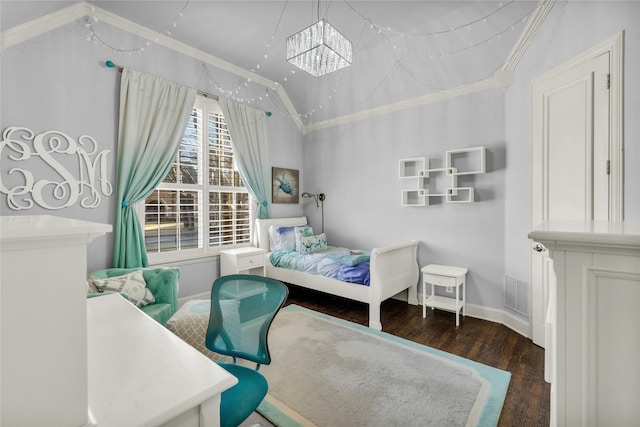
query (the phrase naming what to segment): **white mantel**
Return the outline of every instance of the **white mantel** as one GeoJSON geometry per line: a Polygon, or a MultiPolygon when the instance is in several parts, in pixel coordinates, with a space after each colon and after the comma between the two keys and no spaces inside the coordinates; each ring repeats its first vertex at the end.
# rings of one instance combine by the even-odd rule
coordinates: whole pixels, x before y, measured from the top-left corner
{"type": "Polygon", "coordinates": [[[550,221],[537,226],[529,235],[531,239],[544,245],[553,261],[556,281],[551,283],[548,312],[550,340],[546,350],[550,356],[551,395],[551,426],[628,426],[640,424],[640,313],[640,223],[622,222],[613,223],[586,221],[550,221]]]}
{"type": "Polygon", "coordinates": [[[47,425],[82,426],[88,423],[86,288],[85,280],[87,272],[87,244],[97,237],[111,231],[111,225],[95,223],[53,216],[0,216],[0,285],[1,377],[0,424],[4,426],[47,425]]]}

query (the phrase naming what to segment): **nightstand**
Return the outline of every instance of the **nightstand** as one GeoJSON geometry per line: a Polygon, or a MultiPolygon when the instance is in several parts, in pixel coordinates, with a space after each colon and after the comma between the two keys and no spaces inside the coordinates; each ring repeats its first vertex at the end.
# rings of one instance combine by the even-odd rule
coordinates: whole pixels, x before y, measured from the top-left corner
{"type": "Polygon", "coordinates": [[[244,247],[220,251],[220,256],[221,276],[233,274],[249,274],[265,276],[266,272],[265,267],[265,260],[266,250],[254,247],[244,247]]]}
{"type": "Polygon", "coordinates": [[[426,307],[436,308],[455,312],[456,316],[456,327],[459,326],[459,317],[461,310],[464,317],[465,313],[466,292],[465,287],[467,268],[434,264],[430,264],[422,268],[423,280],[423,318],[426,317],[426,307]],[[455,288],[455,297],[450,297],[435,295],[435,286],[444,288],[453,292],[455,288]],[[431,295],[427,298],[426,287],[427,283],[431,285],[431,295]],[[462,288],[462,298],[460,298],[460,288],[462,288]]]}

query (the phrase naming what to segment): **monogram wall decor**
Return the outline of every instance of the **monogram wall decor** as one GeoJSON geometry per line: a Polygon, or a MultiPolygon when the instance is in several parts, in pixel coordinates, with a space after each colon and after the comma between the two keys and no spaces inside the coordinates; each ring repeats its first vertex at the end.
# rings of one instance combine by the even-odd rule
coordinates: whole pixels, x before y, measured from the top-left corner
{"type": "Polygon", "coordinates": [[[3,131],[0,143],[0,161],[24,162],[25,168],[13,167],[6,172],[0,173],[0,193],[7,194],[7,205],[14,210],[23,210],[32,208],[36,204],[46,209],[55,210],[69,207],[78,203],[84,208],[96,208],[100,203],[103,196],[110,196],[113,191],[112,185],[108,180],[107,158],[110,150],[98,151],[97,143],[94,138],[84,134],[75,140],[65,133],[58,131],[47,131],[36,135],[32,130],[22,127],[8,127],[3,131]],[[3,180],[13,181],[9,189],[3,180]]]}

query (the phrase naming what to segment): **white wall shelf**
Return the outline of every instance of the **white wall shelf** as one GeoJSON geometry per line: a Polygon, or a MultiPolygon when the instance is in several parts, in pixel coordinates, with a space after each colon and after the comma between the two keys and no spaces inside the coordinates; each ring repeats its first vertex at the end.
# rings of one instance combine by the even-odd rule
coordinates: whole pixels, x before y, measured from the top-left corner
{"type": "Polygon", "coordinates": [[[416,190],[402,190],[402,199],[401,206],[425,206],[426,202],[425,191],[421,189],[416,190]]]}
{"type": "Polygon", "coordinates": [[[474,187],[458,187],[456,188],[451,188],[447,189],[446,202],[449,203],[465,203],[474,202],[474,187]]]}
{"type": "Polygon", "coordinates": [[[402,180],[407,178],[416,180],[416,187],[412,189],[402,190],[402,206],[429,206],[429,198],[434,197],[442,197],[446,203],[470,203],[475,201],[474,187],[458,187],[457,176],[466,175],[485,174],[486,170],[485,147],[479,146],[470,148],[445,151],[445,166],[440,168],[430,168],[430,159],[423,157],[400,159],[399,164],[399,176],[402,180]],[[425,185],[425,181],[431,180],[433,173],[443,173],[450,178],[450,186],[446,187],[441,191],[429,188],[425,185]]]}
{"type": "Polygon", "coordinates": [[[417,178],[420,176],[420,172],[424,170],[428,161],[425,157],[415,158],[401,159],[399,162],[399,178],[417,178]]]}
{"type": "Polygon", "coordinates": [[[485,148],[481,146],[470,148],[446,151],[446,166],[450,175],[460,175],[485,174],[485,148]]]}
{"type": "MultiPolygon", "coordinates": [[[[447,171],[446,170],[446,168],[431,168],[421,171],[420,176],[421,177],[425,178],[429,178],[430,177],[430,173],[443,172],[447,171]]],[[[427,161],[427,165],[429,161],[429,159],[428,158],[427,161]]]]}

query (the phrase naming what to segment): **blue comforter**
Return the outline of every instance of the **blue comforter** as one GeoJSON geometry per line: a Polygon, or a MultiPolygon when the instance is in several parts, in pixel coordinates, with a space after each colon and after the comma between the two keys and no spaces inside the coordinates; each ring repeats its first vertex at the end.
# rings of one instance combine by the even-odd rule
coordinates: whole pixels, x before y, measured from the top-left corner
{"type": "Polygon", "coordinates": [[[368,286],[370,283],[370,253],[362,251],[354,254],[349,249],[329,246],[326,250],[319,251],[303,255],[298,252],[276,251],[270,253],[270,260],[273,266],[301,271],[311,274],[332,278],[346,282],[361,284],[368,286]]]}

